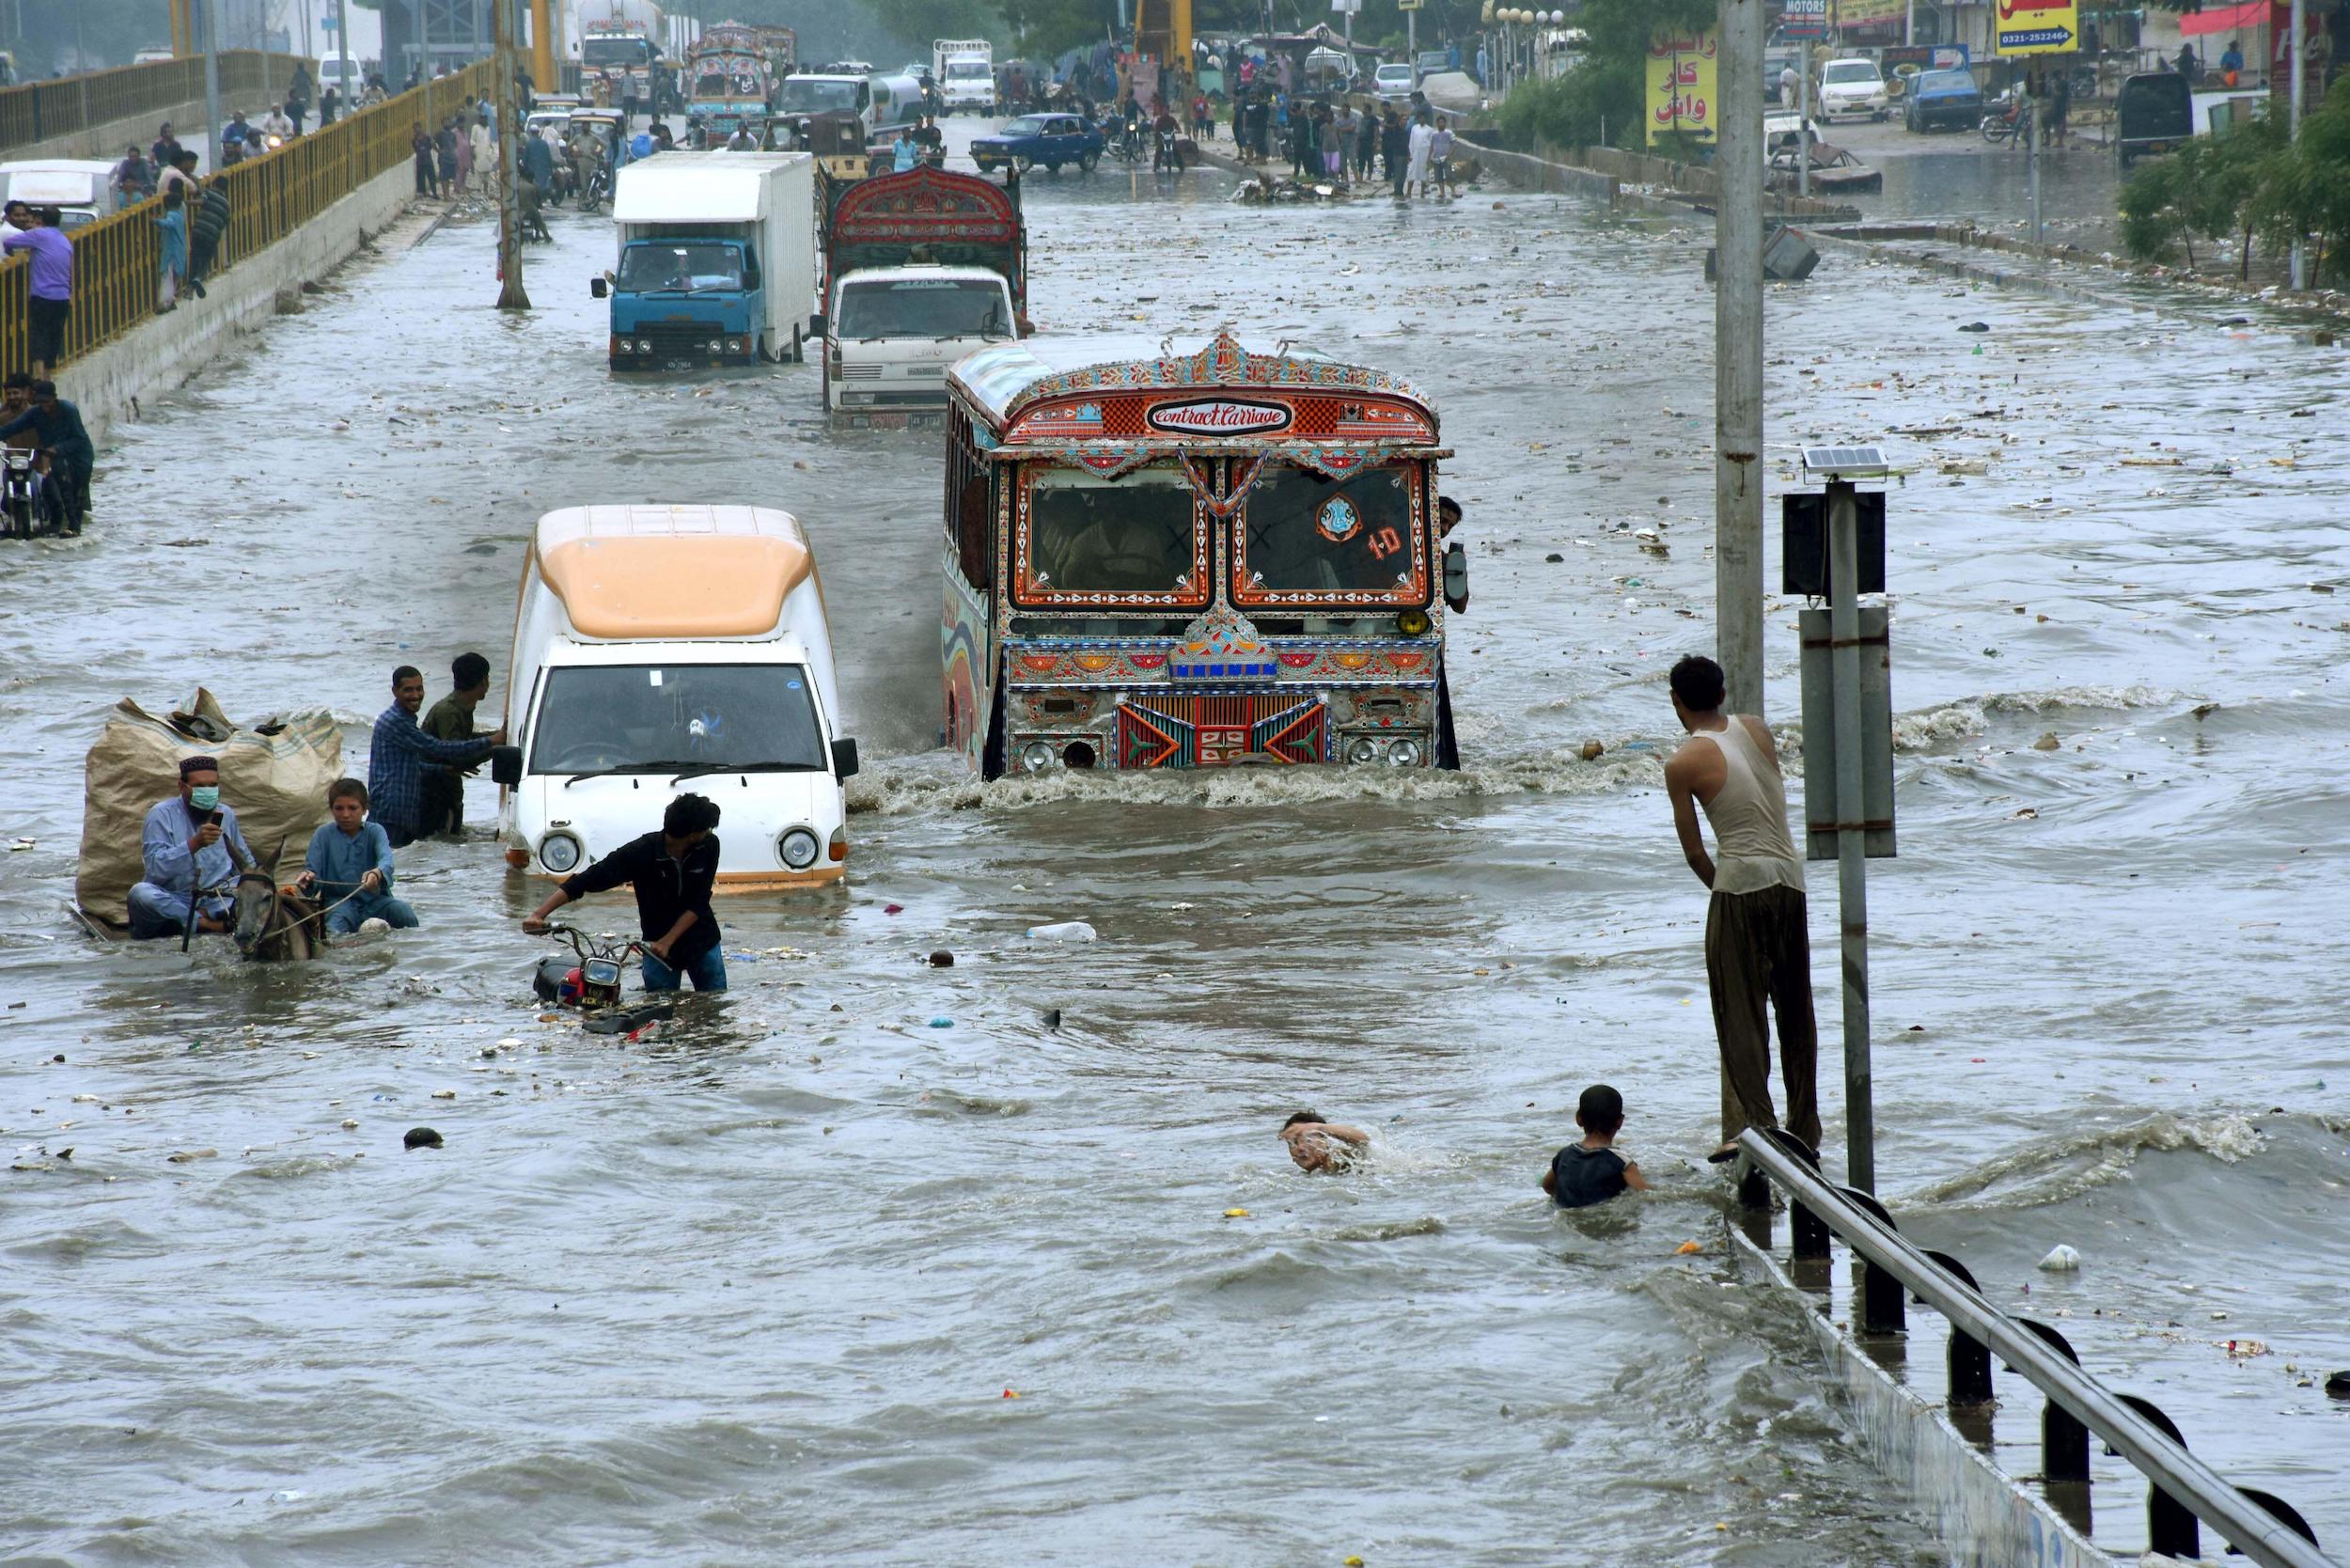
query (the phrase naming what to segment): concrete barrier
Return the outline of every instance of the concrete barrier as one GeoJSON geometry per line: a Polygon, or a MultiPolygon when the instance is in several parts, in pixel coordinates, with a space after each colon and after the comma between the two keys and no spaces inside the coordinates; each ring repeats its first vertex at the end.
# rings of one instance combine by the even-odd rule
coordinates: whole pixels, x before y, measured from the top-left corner
{"type": "MultiPolygon", "coordinates": [[[[102,159],[118,162],[126,147],[136,143],[143,154],[155,138],[160,125],[167,121],[187,133],[181,141],[202,154],[205,146],[203,102],[199,101],[121,119],[7,149],[5,162],[26,162],[55,159],[102,159]]],[[[229,100],[224,107],[224,120],[230,110],[242,106],[229,100]]],[[[315,127],[315,117],[308,123],[315,127]]]]}
{"type": "Polygon", "coordinates": [[[2097,1548],[2039,1497],[2008,1476],[1963,1435],[1939,1408],[1928,1403],[1881,1367],[1854,1338],[1819,1311],[1819,1298],[1791,1281],[1775,1258],[1733,1228],[1730,1235],[1746,1278],[1781,1300],[1810,1330],[1825,1364],[1828,1378],[1874,1467],[1905,1491],[1940,1537],[1953,1562],[1966,1568],[2117,1568],[2115,1560],[2097,1548]]]}
{"type": "Polygon", "coordinates": [[[250,333],[275,315],[279,291],[325,275],[358,251],[368,237],[383,230],[414,198],[414,169],[404,162],[343,197],[288,238],[255,254],[240,258],[207,280],[208,298],[182,293],[179,308],[150,320],[57,372],[61,395],[78,405],[95,440],[118,417],[136,416],[139,400],[179,385],[243,334],[250,333]]]}

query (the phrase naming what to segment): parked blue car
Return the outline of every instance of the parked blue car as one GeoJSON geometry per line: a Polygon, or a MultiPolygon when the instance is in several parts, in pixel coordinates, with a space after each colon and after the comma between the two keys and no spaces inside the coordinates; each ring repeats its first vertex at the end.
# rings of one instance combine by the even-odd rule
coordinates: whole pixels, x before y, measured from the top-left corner
{"type": "Polygon", "coordinates": [[[1073,165],[1089,173],[1098,164],[1106,145],[1102,132],[1079,116],[1068,114],[1029,114],[1010,120],[994,135],[974,140],[971,153],[982,174],[1011,166],[1023,172],[1037,165],[1056,173],[1065,165],[1073,165]]]}
{"type": "Polygon", "coordinates": [[[1909,84],[1904,121],[1908,132],[1920,133],[1942,127],[1969,130],[1978,126],[1984,112],[1982,94],[1971,72],[1962,68],[1919,72],[1909,84]]]}

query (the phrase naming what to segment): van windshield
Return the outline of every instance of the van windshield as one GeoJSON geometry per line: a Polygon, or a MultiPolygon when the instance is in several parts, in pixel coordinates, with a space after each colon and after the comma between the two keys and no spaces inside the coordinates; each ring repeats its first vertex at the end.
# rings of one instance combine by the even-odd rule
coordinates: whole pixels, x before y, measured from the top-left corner
{"type": "Polygon", "coordinates": [[[532,735],[528,767],[535,774],[566,775],[597,772],[633,774],[700,771],[825,771],[828,761],[805,666],[791,664],[562,666],[550,668],[532,735]]]}
{"type": "Polygon", "coordinates": [[[992,74],[989,63],[975,59],[949,60],[947,69],[947,75],[949,80],[964,81],[971,80],[988,80],[992,74]]]}
{"type": "Polygon", "coordinates": [[[854,341],[879,338],[1003,337],[1011,336],[1010,309],[1005,285],[993,278],[939,278],[920,277],[848,283],[843,290],[837,328],[838,338],[854,341]]]}

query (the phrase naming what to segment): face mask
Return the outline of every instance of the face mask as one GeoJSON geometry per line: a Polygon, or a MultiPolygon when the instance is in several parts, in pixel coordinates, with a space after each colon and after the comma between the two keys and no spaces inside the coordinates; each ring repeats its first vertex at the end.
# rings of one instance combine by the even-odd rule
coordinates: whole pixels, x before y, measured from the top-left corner
{"type": "Polygon", "coordinates": [[[189,803],[194,809],[200,813],[209,813],[219,806],[220,792],[217,786],[194,787],[190,792],[189,803]]]}

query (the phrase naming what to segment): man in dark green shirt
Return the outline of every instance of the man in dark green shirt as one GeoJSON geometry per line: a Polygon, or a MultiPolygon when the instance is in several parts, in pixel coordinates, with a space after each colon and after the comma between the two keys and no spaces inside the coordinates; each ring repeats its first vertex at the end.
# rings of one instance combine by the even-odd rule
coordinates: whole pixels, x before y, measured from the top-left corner
{"type": "MultiPolygon", "coordinates": [[[[474,714],[489,689],[490,665],[485,656],[470,651],[458,656],[452,663],[453,692],[432,705],[420,725],[429,736],[445,741],[475,740],[482,733],[475,728],[474,714]]],[[[422,772],[422,817],[417,829],[419,836],[462,833],[462,772],[443,765],[427,763],[422,772]]]]}

